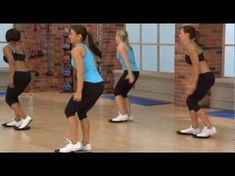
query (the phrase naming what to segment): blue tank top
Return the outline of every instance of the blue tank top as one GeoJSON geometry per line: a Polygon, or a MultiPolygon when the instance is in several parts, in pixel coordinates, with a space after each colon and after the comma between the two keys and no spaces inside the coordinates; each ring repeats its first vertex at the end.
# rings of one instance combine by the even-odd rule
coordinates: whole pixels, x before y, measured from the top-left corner
{"type": "MultiPolygon", "coordinates": [[[[139,71],[139,69],[138,69],[135,61],[135,57],[133,49],[130,47],[129,48],[127,52],[128,57],[130,61],[132,71],[139,71]]],[[[128,70],[125,62],[122,56],[118,53],[117,54],[117,58],[121,64],[122,65],[122,69],[124,70],[128,70]]]]}
{"type": "MultiPolygon", "coordinates": [[[[86,49],[86,53],[83,59],[84,67],[84,81],[94,83],[102,82],[103,80],[98,71],[95,63],[95,59],[94,55],[88,47],[84,44],[79,43],[81,44],[78,45],[86,49]]],[[[78,67],[76,65],[76,60],[75,62],[74,57],[71,62],[71,63],[74,68],[78,67]]]]}

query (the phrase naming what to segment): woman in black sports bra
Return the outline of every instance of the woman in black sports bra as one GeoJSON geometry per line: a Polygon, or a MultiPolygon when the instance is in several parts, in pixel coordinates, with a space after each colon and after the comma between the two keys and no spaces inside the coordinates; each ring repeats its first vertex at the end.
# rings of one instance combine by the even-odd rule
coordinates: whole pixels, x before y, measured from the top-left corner
{"type": "Polygon", "coordinates": [[[200,108],[199,101],[205,96],[208,91],[213,85],[215,81],[214,74],[210,70],[205,60],[202,50],[198,41],[198,33],[193,26],[189,25],[184,25],[186,26],[181,27],[179,37],[180,41],[184,47],[186,51],[185,60],[191,66],[192,70],[191,78],[189,82],[185,85],[186,93],[188,96],[186,101],[189,111],[191,118],[191,127],[176,132],[179,134],[188,135],[192,135],[198,138],[207,138],[211,135],[216,134],[216,129],[211,123],[208,118],[207,114],[200,108]],[[198,117],[200,118],[205,126],[201,131],[198,121],[198,117]]]}
{"type": "Polygon", "coordinates": [[[6,99],[5,97],[6,102],[13,111],[14,111],[15,115],[15,119],[9,122],[2,124],[5,127],[13,127],[17,130],[24,130],[29,129],[29,124],[32,120],[31,116],[27,116],[23,110],[18,98],[19,95],[23,92],[30,82],[31,80],[31,76],[25,61],[25,54],[19,43],[21,36],[20,32],[13,28],[6,32],[6,40],[9,44],[3,48],[4,57],[3,58],[6,63],[8,63],[9,67],[9,82],[6,93],[6,99]]]}

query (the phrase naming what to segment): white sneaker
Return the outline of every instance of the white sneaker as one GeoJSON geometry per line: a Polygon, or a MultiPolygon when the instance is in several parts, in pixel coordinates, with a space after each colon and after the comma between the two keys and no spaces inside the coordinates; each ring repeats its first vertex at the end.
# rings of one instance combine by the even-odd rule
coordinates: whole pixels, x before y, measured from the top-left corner
{"type": "Polygon", "coordinates": [[[211,136],[212,135],[216,134],[217,132],[217,131],[215,127],[209,128],[205,126],[202,131],[198,134],[197,134],[193,137],[202,138],[207,138],[211,136]]]}
{"type": "Polygon", "coordinates": [[[32,120],[33,119],[29,116],[25,117],[27,118],[20,120],[22,121],[20,125],[19,127],[18,125],[18,129],[23,129],[27,126],[29,125],[32,120]]]}
{"type": "Polygon", "coordinates": [[[193,129],[192,124],[189,128],[178,131],[177,132],[178,134],[187,135],[195,135],[201,132],[201,129],[199,128],[194,128],[193,129]]]}
{"type": "Polygon", "coordinates": [[[21,125],[22,121],[23,120],[17,121],[14,119],[13,121],[3,124],[3,126],[8,127],[19,127],[21,125]]]}
{"type": "Polygon", "coordinates": [[[111,119],[110,122],[124,122],[128,120],[128,115],[127,114],[123,115],[122,116],[119,112],[119,115],[115,118],[111,119]]]}
{"type": "Polygon", "coordinates": [[[92,144],[85,144],[87,145],[82,145],[81,147],[81,151],[85,151],[90,152],[92,150],[91,145],[92,144]]]}
{"type": "Polygon", "coordinates": [[[67,141],[68,144],[64,147],[57,150],[56,151],[56,152],[65,153],[73,152],[81,150],[82,145],[80,144],[82,143],[78,142],[75,144],[73,144],[71,140],[67,139],[66,143],[67,141]]]}
{"type": "Polygon", "coordinates": [[[131,121],[133,121],[133,116],[128,116],[128,120],[131,121]]]}

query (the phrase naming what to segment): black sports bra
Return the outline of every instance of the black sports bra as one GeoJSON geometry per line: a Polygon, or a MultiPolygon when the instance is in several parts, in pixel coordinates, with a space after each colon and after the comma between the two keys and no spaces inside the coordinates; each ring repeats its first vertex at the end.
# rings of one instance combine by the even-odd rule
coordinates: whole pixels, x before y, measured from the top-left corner
{"type": "MultiPolygon", "coordinates": [[[[187,64],[192,65],[192,63],[189,55],[187,54],[185,54],[185,59],[186,63],[189,63],[187,64]]],[[[199,57],[199,61],[205,61],[205,59],[202,51],[198,56],[199,57]]]]}
{"type": "MultiPolygon", "coordinates": [[[[11,49],[12,53],[13,56],[15,61],[25,61],[25,54],[16,53],[15,47],[14,49],[13,47],[9,45],[6,47],[9,47],[11,49]]],[[[8,63],[8,58],[7,60],[6,56],[3,56],[3,60],[7,63],[8,63]]]]}

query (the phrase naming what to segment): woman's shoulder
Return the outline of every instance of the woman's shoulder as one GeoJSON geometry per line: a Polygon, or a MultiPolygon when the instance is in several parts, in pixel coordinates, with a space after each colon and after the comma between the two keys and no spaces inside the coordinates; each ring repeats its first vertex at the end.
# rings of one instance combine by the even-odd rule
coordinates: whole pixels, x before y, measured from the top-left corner
{"type": "Polygon", "coordinates": [[[201,54],[203,51],[202,47],[198,45],[198,44],[194,42],[193,46],[195,50],[198,54],[201,54]]]}
{"type": "Polygon", "coordinates": [[[126,44],[122,43],[119,43],[117,47],[117,49],[118,51],[123,50],[128,51],[129,49],[129,48],[126,44]]]}
{"type": "Polygon", "coordinates": [[[9,45],[4,46],[3,49],[6,50],[15,51],[16,50],[15,47],[12,46],[8,44],[9,45]]]}
{"type": "Polygon", "coordinates": [[[84,44],[79,44],[75,46],[72,50],[79,50],[86,49],[86,45],[84,44]]]}
{"type": "Polygon", "coordinates": [[[202,51],[201,47],[199,47],[196,43],[190,42],[187,46],[186,44],[186,49],[185,53],[188,55],[189,55],[196,52],[198,54],[200,54],[202,51]]]}
{"type": "Polygon", "coordinates": [[[7,52],[8,53],[15,54],[16,53],[16,49],[9,45],[7,45],[3,47],[4,56],[7,52]]]}
{"type": "Polygon", "coordinates": [[[86,49],[87,49],[85,45],[78,44],[80,45],[76,45],[72,50],[71,53],[74,54],[77,52],[79,52],[83,54],[81,55],[85,55],[86,51],[86,49]]]}

